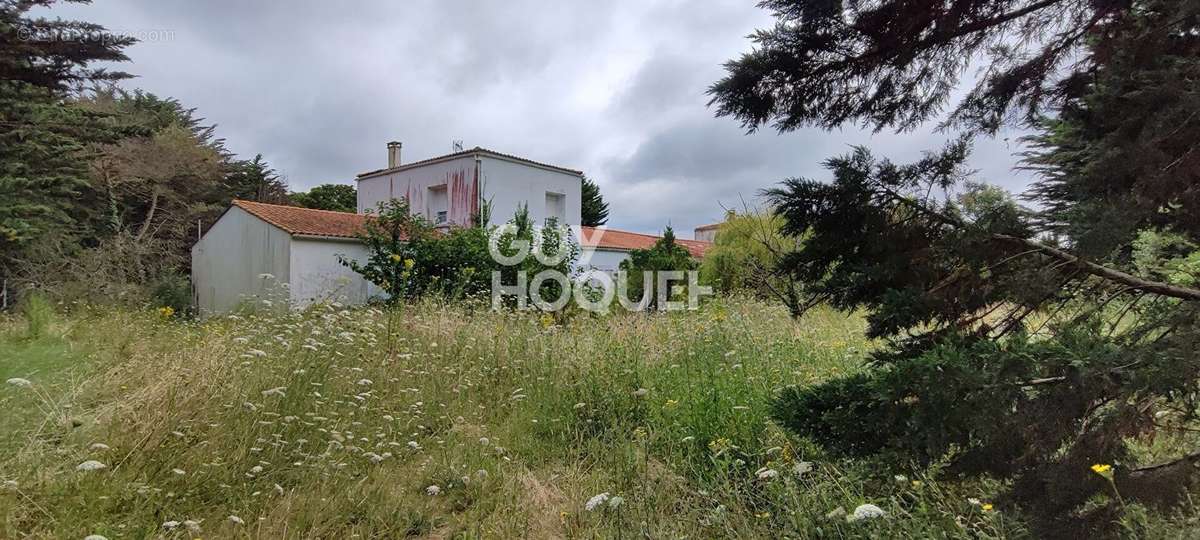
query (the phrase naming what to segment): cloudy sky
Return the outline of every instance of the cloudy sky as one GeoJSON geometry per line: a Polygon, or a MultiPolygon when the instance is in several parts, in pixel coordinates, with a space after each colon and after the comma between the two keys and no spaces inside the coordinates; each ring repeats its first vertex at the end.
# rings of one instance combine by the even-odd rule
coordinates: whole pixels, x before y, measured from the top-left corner
{"type": "MultiPolygon", "coordinates": [[[[132,61],[120,67],[138,77],[125,85],[177,98],[214,124],[232,151],[247,157],[261,152],[297,191],[328,182],[352,183],[356,173],[386,166],[386,141],[402,140],[405,162],[448,153],[453,140],[582,170],[598,182],[611,207],[610,227],[653,233],[670,223],[687,239],[693,226],[720,220],[724,208],[740,208],[760,190],[788,176],[827,177],[819,161],[862,144],[898,161],[909,160],[947,140],[930,126],[913,132],[875,134],[850,127],[834,132],[807,130],[780,135],[768,129],[749,135],[733,119],[713,117],[704,90],[722,75],[721,64],[751,47],[745,35],[772,22],[769,14],[746,0],[633,0],[616,2],[454,1],[357,2],[344,10],[338,2],[267,2],[164,0],[99,0],[94,4],[56,6],[49,15],[83,19],[145,39],[127,51],[132,61]]],[[[1018,191],[1029,178],[1012,170],[1019,132],[977,141],[973,164],[982,178],[1018,191]]]]}

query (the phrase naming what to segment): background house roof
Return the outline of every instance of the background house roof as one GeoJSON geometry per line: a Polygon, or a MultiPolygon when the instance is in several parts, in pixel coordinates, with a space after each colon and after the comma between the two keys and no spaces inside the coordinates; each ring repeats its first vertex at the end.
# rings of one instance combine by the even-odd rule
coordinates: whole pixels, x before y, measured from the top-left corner
{"type": "MultiPolygon", "coordinates": [[[[587,227],[581,227],[582,236],[581,241],[582,246],[590,248],[620,251],[629,251],[635,249],[647,249],[653,246],[661,237],[657,236],[605,228],[587,227]]],[[[707,250],[713,245],[709,242],[692,240],[687,240],[676,238],[676,243],[687,249],[693,257],[702,258],[707,250]]]]}
{"type": "Polygon", "coordinates": [[[356,178],[361,179],[370,176],[404,170],[441,161],[450,160],[477,154],[490,156],[558,171],[577,176],[583,176],[582,171],[557,166],[536,161],[505,153],[495,151],[477,146],[473,148],[453,153],[408,163],[404,163],[396,167],[379,169],[358,174],[356,178]]]}
{"type": "Polygon", "coordinates": [[[303,235],[346,238],[355,238],[362,230],[366,219],[364,215],[353,213],[330,211],[261,203],[242,200],[234,200],[233,205],[293,235],[303,235]]]}

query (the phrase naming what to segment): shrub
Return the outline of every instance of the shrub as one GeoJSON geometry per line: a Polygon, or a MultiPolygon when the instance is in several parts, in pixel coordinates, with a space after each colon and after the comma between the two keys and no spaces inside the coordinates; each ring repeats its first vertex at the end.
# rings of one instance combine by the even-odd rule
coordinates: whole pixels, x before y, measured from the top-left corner
{"type": "Polygon", "coordinates": [[[31,340],[43,337],[54,318],[54,309],[50,302],[45,295],[39,292],[30,292],[22,302],[20,311],[26,323],[26,338],[31,340]]]}

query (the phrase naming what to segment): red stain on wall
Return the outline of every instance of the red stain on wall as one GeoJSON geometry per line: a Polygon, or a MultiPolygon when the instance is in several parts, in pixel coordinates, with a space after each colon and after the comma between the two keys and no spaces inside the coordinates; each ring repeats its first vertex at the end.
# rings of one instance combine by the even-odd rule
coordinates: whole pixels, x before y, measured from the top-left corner
{"type": "Polygon", "coordinates": [[[446,173],[446,184],[448,189],[449,207],[449,220],[454,224],[467,226],[471,225],[474,217],[478,212],[478,184],[477,179],[470,175],[466,169],[459,170],[446,173]]]}

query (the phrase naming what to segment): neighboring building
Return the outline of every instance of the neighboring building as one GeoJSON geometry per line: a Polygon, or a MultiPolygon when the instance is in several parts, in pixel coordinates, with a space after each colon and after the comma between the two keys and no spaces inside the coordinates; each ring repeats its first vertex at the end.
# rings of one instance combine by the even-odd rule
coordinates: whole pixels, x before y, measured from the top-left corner
{"type": "Polygon", "coordinates": [[[716,235],[722,223],[714,223],[694,228],[693,240],[712,243],[715,242],[716,235]]]}
{"type": "MultiPolygon", "coordinates": [[[[606,228],[582,227],[580,242],[581,250],[580,265],[612,273],[618,270],[621,262],[629,258],[629,252],[635,249],[650,249],[661,237],[606,228]]],[[[676,239],[676,243],[687,249],[694,258],[701,259],[710,246],[710,242],[676,239]]]]}
{"type": "Polygon", "coordinates": [[[265,300],[275,303],[286,303],[294,307],[303,307],[315,301],[336,300],[351,304],[361,303],[378,291],[360,276],[339,262],[338,255],[364,261],[368,251],[355,237],[362,227],[365,217],[357,214],[291,207],[236,200],[192,248],[192,276],[196,305],[202,314],[221,313],[235,309],[244,302],[265,300]]]}
{"type": "MultiPolygon", "coordinates": [[[[338,261],[339,255],[361,261],[367,259],[367,250],[357,239],[369,211],[394,198],[408,199],[412,212],[444,227],[473,225],[485,205],[489,206],[491,224],[509,222],[520,206],[526,206],[534,223],[545,223],[551,218],[576,230],[581,225],[581,172],[480,148],[476,148],[406,164],[401,161],[401,144],[388,143],[388,167],[357,176],[358,213],[316,210],[236,200],[192,248],[192,278],[196,305],[202,315],[231,311],[244,302],[266,300],[300,308],[318,301],[338,301],[348,304],[360,304],[382,292],[338,261]]],[[[622,231],[586,227],[582,229],[580,265],[614,272],[632,249],[650,248],[659,237],[622,231]]],[[[697,258],[702,256],[709,243],[679,240],[697,258]]]]}
{"type": "Polygon", "coordinates": [[[546,164],[477,147],[472,149],[406,164],[401,162],[401,145],[397,141],[388,144],[388,168],[363,173],[357,176],[358,213],[374,210],[382,202],[399,198],[408,200],[413,213],[424,216],[434,224],[470,226],[484,203],[490,205],[491,222],[502,223],[512,218],[519,206],[526,205],[534,223],[543,223],[552,217],[560,224],[579,226],[581,222],[582,172],[546,164]]]}

